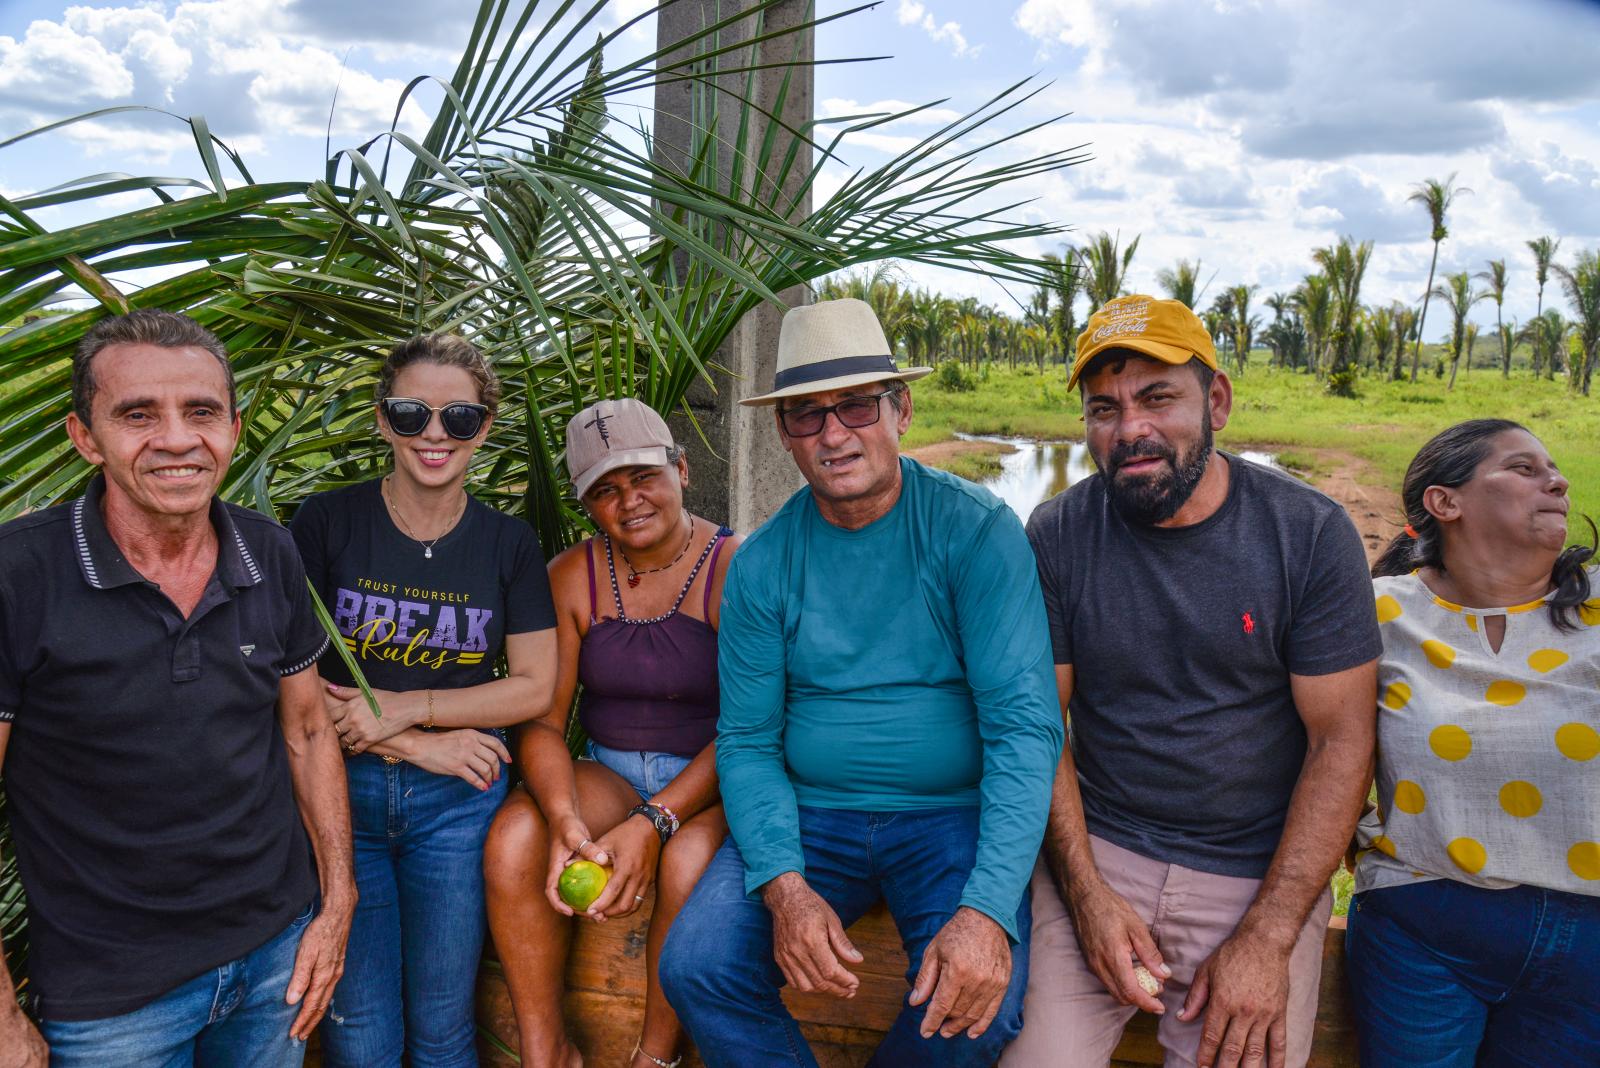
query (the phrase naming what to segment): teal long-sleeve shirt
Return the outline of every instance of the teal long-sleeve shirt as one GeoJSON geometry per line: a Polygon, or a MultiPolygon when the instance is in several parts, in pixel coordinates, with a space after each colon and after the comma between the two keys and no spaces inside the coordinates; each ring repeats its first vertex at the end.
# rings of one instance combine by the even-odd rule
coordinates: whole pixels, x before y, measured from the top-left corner
{"type": "Polygon", "coordinates": [[[808,489],[802,490],[740,547],[726,578],[719,629],[720,716],[716,760],[729,827],[745,859],[747,892],[788,871],[805,873],[796,805],[863,811],[892,811],[976,805],[980,810],[976,861],[960,902],[993,918],[1015,939],[1015,916],[1040,846],[1064,732],[1057,699],[1048,630],[1034,557],[1019,520],[1000,500],[975,485],[902,457],[902,494],[891,512],[858,531],[844,530],[823,520],[808,489]]]}

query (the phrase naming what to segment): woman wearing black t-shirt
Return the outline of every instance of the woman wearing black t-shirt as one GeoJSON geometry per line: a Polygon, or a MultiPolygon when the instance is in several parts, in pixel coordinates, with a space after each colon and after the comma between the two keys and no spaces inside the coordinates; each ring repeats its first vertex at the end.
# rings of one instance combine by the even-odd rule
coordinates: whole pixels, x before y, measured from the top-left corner
{"type": "Polygon", "coordinates": [[[383,363],[376,390],[378,431],[394,449],[394,471],[381,479],[314,496],[303,503],[291,526],[309,576],[375,693],[382,715],[374,717],[336,650],[321,660],[329,708],[347,753],[359,898],[342,977],[321,1032],[329,1066],[400,1066],[403,1054],[414,1067],[475,1065],[473,995],[485,924],[481,856],[484,836],[508,785],[501,766],[510,761],[501,729],[543,711],[552,694],[556,649],[553,607],[542,553],[532,528],[473,499],[463,488],[468,464],[490,430],[499,384],[480,352],[460,337],[432,334],[403,342],[383,363]],[[508,674],[496,679],[493,666],[504,653],[508,674]]]}

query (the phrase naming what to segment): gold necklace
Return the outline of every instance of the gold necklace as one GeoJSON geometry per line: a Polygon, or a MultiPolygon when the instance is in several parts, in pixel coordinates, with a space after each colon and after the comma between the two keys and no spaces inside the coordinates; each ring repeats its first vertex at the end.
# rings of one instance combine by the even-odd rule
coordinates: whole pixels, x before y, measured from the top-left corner
{"type": "Polygon", "coordinates": [[[464,511],[466,503],[466,494],[463,489],[459,508],[444,530],[431,541],[425,541],[417,537],[412,529],[401,513],[389,487],[392,475],[384,478],[380,486],[381,492],[386,502],[410,538],[424,546],[424,559],[433,559],[433,546],[454,528],[464,511]]]}

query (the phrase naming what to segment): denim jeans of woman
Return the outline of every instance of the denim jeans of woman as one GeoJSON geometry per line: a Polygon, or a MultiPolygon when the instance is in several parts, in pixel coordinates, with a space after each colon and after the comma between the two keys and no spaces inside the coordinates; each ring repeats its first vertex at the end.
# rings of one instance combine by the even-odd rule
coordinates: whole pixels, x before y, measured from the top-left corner
{"type": "Polygon", "coordinates": [[[284,1001],[302,936],[315,914],[315,906],[309,906],[279,934],[245,956],[208,971],[134,1011],[105,1019],[63,1022],[40,1021],[40,1030],[51,1050],[53,1068],[255,1068],[298,1068],[304,1058],[305,1044],[290,1037],[290,1029],[301,1008],[284,1001]]]}
{"type": "MultiPolygon", "coordinates": [[[[778,994],[784,979],[773,957],[772,919],[761,899],[745,894],[743,858],[730,837],[716,855],[671,929],[661,962],[661,984],[709,1068],[815,1067],[817,1062],[778,994]]],[[[893,916],[909,959],[907,984],[914,980],[926,946],[954,914],[975,860],[979,809],[975,807],[876,813],[799,807],[799,826],[808,882],[848,926],[882,898],[893,916]]],[[[1021,941],[1011,946],[1011,979],[995,1019],[982,1037],[922,1038],[919,1029],[927,1007],[905,1004],[869,1064],[876,1068],[988,1068],[1021,1029],[1031,921],[1030,901],[1023,891],[1016,920],[1021,941]]]]}
{"type": "Polygon", "coordinates": [[[1600,1065],[1600,898],[1524,886],[1501,890],[1485,889],[1446,879],[1368,890],[1353,899],[1348,920],[1347,957],[1363,1068],[1554,1068],[1600,1065]]]}
{"type": "Polygon", "coordinates": [[[359,901],[351,933],[344,972],[321,1030],[325,1061],[332,1068],[399,1068],[403,1054],[414,1068],[459,1068],[476,1065],[474,991],[486,926],[481,849],[490,823],[508,787],[507,768],[492,788],[483,792],[459,778],[432,774],[406,763],[390,765],[370,753],[347,760],[355,843],[355,870],[359,901]]]}
{"type": "MultiPolygon", "coordinates": [[[[661,791],[690,764],[692,760],[671,753],[609,749],[591,740],[585,743],[585,757],[607,767],[632,786],[643,800],[648,800],[661,791]]],[[[604,832],[600,827],[589,830],[604,832]]]]}

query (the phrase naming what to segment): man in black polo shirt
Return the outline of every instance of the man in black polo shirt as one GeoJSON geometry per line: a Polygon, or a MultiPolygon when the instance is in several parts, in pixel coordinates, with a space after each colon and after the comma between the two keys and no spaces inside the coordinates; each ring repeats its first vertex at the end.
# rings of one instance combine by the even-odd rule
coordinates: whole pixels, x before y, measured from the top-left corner
{"type": "Polygon", "coordinates": [[[328,643],[314,615],[294,542],[273,520],[215,498],[240,429],[231,372],[218,339],[190,319],[164,312],[142,311],[100,322],[81,342],[73,362],[73,411],[66,424],[74,446],[100,470],[81,499],[0,525],[0,758],[30,922],[30,985],[38,1029],[18,1010],[9,980],[0,968],[0,1050],[27,1068],[150,1068],[181,1063],[268,1068],[296,1065],[340,974],[355,895],[344,768],[313,665],[328,643]]]}

